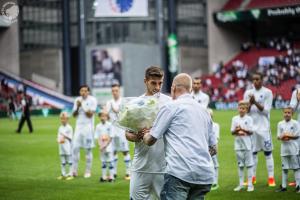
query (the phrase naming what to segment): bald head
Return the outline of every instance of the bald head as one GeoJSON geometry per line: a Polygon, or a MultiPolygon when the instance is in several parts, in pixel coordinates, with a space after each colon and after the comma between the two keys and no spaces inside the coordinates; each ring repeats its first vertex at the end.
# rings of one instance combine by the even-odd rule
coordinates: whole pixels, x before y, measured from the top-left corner
{"type": "Polygon", "coordinates": [[[182,87],[188,91],[190,91],[192,87],[192,79],[188,74],[184,73],[181,73],[179,74],[175,77],[173,81],[173,85],[180,87],[182,87]]]}
{"type": "Polygon", "coordinates": [[[179,96],[185,93],[190,93],[192,88],[192,79],[188,74],[184,73],[180,73],[174,78],[172,86],[172,95],[173,99],[175,99],[179,96]]]}

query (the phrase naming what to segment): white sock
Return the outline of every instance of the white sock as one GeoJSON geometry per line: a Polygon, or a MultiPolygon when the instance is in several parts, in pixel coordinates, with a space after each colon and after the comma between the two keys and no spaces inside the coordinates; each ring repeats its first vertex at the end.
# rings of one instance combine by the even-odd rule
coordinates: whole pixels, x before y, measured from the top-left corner
{"type": "Polygon", "coordinates": [[[239,179],[239,185],[242,186],[243,186],[244,182],[244,168],[243,167],[239,167],[238,169],[239,179]]]}
{"type": "Polygon", "coordinates": [[[295,172],[295,175],[296,185],[300,187],[300,169],[296,169],[298,170],[295,170],[294,174],[295,172]]]}
{"type": "Polygon", "coordinates": [[[258,162],[258,157],[257,153],[255,154],[253,154],[254,165],[253,168],[253,176],[256,177],[257,166],[258,162]]]}
{"type": "Polygon", "coordinates": [[[251,186],[249,187],[253,186],[252,182],[253,172],[253,167],[249,167],[247,168],[248,182],[248,187],[251,186]]]}
{"type": "Polygon", "coordinates": [[[62,155],[60,156],[61,160],[61,174],[62,176],[66,176],[66,166],[65,168],[66,163],[66,159],[64,155],[62,155]]]}
{"type": "Polygon", "coordinates": [[[74,148],[73,151],[73,162],[72,169],[73,173],[77,173],[78,169],[78,164],[80,157],[80,148],[74,148]]]}
{"type": "Polygon", "coordinates": [[[269,179],[270,177],[274,177],[274,162],[272,154],[271,154],[267,156],[266,157],[266,162],[268,174],[269,179]]]}
{"type": "Polygon", "coordinates": [[[93,157],[92,150],[91,149],[87,149],[86,152],[86,172],[90,173],[91,171],[93,157]]]}
{"type": "Polygon", "coordinates": [[[69,171],[67,175],[70,176],[72,175],[72,156],[71,155],[67,155],[66,158],[66,160],[69,166],[69,170],[67,171],[69,171]]]}
{"type": "Polygon", "coordinates": [[[109,177],[112,179],[114,179],[114,167],[112,162],[107,162],[107,164],[109,168],[109,177]]]}
{"type": "Polygon", "coordinates": [[[101,177],[104,179],[106,179],[106,168],[107,166],[105,161],[103,161],[102,164],[101,173],[101,177]]]}
{"type": "Polygon", "coordinates": [[[282,187],[285,188],[287,187],[288,175],[288,170],[283,169],[282,172],[282,187]]]}
{"type": "Polygon", "coordinates": [[[218,167],[213,168],[215,169],[214,183],[214,184],[218,184],[218,167]]]}
{"type": "Polygon", "coordinates": [[[118,160],[118,156],[117,152],[114,156],[114,162],[113,160],[114,170],[114,174],[117,175],[117,170],[118,160]]]}
{"type": "Polygon", "coordinates": [[[129,176],[130,172],[130,160],[131,162],[130,154],[128,153],[124,156],[124,160],[126,168],[126,174],[128,174],[129,176]]]}

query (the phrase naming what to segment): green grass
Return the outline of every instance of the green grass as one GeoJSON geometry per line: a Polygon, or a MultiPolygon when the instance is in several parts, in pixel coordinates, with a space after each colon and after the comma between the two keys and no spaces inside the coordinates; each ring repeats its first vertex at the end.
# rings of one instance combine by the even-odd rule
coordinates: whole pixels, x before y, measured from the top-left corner
{"type": "MultiPolygon", "coordinates": [[[[118,200],[128,199],[129,182],[123,179],[125,173],[123,160],[123,156],[120,153],[119,160],[119,176],[115,183],[99,183],[100,171],[99,151],[94,147],[94,156],[92,176],[89,180],[82,177],[84,170],[84,152],[81,152],[81,159],[79,169],[79,177],[70,181],[60,181],[55,179],[60,173],[60,165],[56,140],[56,134],[59,123],[58,116],[52,116],[47,118],[39,117],[33,117],[34,134],[29,134],[26,125],[23,129],[23,133],[20,135],[14,132],[17,126],[17,122],[6,119],[0,119],[0,199],[17,200],[21,199],[26,200],[41,200],[80,199],[99,200],[103,199],[118,200]]],[[[219,145],[219,156],[220,170],[219,182],[220,186],[219,190],[210,192],[206,199],[213,200],[255,199],[298,199],[300,196],[294,193],[294,188],[289,188],[288,193],[280,194],[274,192],[275,188],[270,188],[266,186],[267,177],[267,173],[265,165],[265,160],[262,154],[259,157],[259,161],[257,177],[257,182],[254,193],[240,192],[233,192],[233,188],[238,184],[237,166],[233,144],[234,139],[229,132],[231,119],[237,112],[232,111],[215,111],[214,116],[215,121],[219,123],[221,127],[221,137],[219,145]]],[[[280,143],[275,138],[277,122],[281,120],[281,111],[272,111],[271,119],[274,147],[275,173],[278,186],[281,180],[280,143]]],[[[293,172],[290,172],[290,180],[292,180],[293,172]]],[[[133,145],[131,145],[131,154],[133,151],[133,145]]],[[[70,122],[74,126],[74,119],[70,122]]]]}

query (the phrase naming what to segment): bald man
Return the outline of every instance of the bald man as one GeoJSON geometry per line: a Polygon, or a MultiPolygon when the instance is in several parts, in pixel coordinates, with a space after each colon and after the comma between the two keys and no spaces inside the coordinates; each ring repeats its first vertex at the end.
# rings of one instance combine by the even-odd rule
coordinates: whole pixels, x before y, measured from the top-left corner
{"type": "Polygon", "coordinates": [[[216,146],[216,141],[215,137],[211,137],[212,133],[212,121],[207,109],[197,103],[191,96],[192,80],[188,74],[183,73],[176,76],[173,81],[171,89],[171,93],[174,100],[164,105],[160,110],[151,130],[145,130],[143,140],[145,144],[151,146],[158,140],[163,137],[165,142],[165,153],[167,165],[163,189],[160,196],[162,200],[204,199],[205,194],[209,192],[214,179],[214,168],[211,156],[209,150],[209,146],[216,146]]]}

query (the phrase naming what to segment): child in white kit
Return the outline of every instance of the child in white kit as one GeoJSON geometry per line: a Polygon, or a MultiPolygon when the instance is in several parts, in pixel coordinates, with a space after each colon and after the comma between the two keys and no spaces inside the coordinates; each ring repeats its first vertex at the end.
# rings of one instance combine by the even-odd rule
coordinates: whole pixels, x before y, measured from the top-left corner
{"type": "Polygon", "coordinates": [[[253,162],[252,147],[251,136],[253,132],[252,128],[253,124],[252,118],[245,114],[248,112],[249,106],[248,102],[240,101],[238,107],[239,115],[233,117],[231,127],[231,132],[235,137],[234,150],[235,148],[238,163],[239,181],[239,185],[233,191],[239,191],[244,189],[244,167],[248,168],[247,169],[248,175],[248,186],[247,191],[250,192],[254,191],[254,187],[252,183],[253,170],[254,160],[253,162]]]}
{"type": "MultiPolygon", "coordinates": [[[[218,173],[219,166],[217,154],[213,156],[212,155],[212,159],[214,164],[215,174],[214,181],[211,187],[211,190],[217,190],[219,188],[218,181],[218,177],[219,171],[218,173]]],[[[213,132],[215,135],[217,140],[217,144],[220,138],[220,128],[219,124],[213,121],[213,132]]],[[[210,114],[212,119],[213,119],[213,111],[212,109],[208,109],[208,110],[210,114]]]]}
{"type": "Polygon", "coordinates": [[[59,142],[59,153],[61,161],[61,176],[58,177],[59,180],[64,179],[70,180],[73,178],[71,173],[72,167],[72,144],[73,130],[69,123],[68,122],[68,114],[67,112],[63,112],[60,114],[60,118],[61,124],[58,130],[57,139],[58,144],[59,142]],[[67,174],[66,169],[66,165],[69,165],[69,171],[67,174]]]}
{"type": "Polygon", "coordinates": [[[114,158],[114,152],[112,140],[114,137],[113,133],[111,129],[112,128],[112,124],[108,121],[109,116],[107,112],[103,111],[99,113],[99,115],[101,122],[96,126],[95,137],[98,141],[99,148],[100,150],[100,156],[102,164],[102,174],[99,181],[103,182],[107,181],[112,182],[114,181],[114,168],[113,164],[114,158]],[[107,174],[107,168],[108,170],[108,177],[107,174]]]}
{"type": "Polygon", "coordinates": [[[278,123],[277,132],[277,136],[278,140],[281,140],[281,148],[282,170],[282,184],[278,190],[275,191],[278,192],[283,192],[287,191],[288,170],[294,170],[295,174],[296,186],[296,192],[300,194],[300,164],[299,147],[297,141],[300,135],[300,130],[299,123],[295,120],[292,119],[293,112],[293,108],[292,107],[288,107],[283,109],[284,116],[284,120],[283,120],[278,123]]]}

